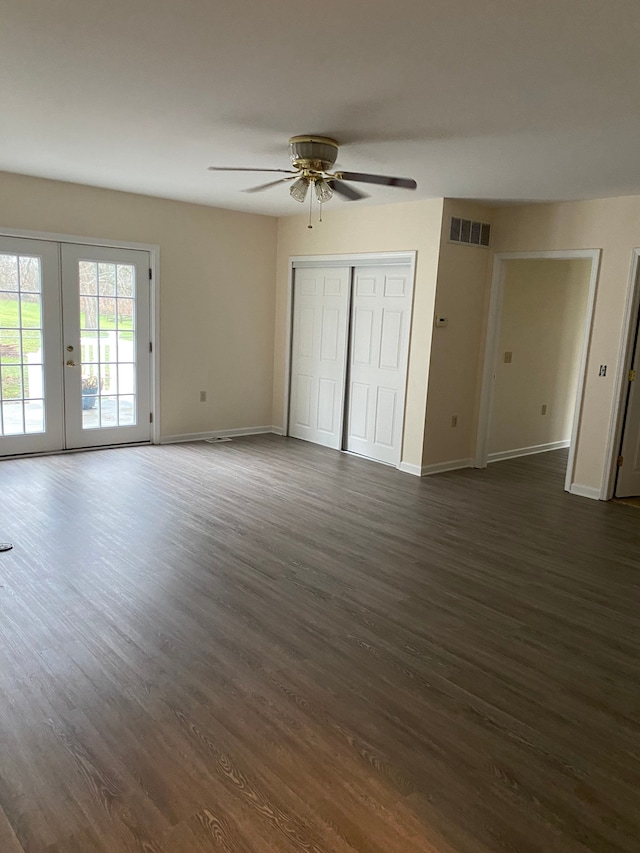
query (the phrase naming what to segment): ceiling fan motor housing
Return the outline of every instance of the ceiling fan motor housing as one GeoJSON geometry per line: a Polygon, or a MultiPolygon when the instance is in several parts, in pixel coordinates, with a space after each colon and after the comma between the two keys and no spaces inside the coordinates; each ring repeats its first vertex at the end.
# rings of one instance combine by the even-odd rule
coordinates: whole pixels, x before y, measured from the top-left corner
{"type": "Polygon", "coordinates": [[[304,135],[291,137],[289,141],[291,163],[295,168],[308,169],[319,171],[327,171],[331,169],[336,161],[338,150],[338,143],[332,138],[317,136],[304,135]]]}

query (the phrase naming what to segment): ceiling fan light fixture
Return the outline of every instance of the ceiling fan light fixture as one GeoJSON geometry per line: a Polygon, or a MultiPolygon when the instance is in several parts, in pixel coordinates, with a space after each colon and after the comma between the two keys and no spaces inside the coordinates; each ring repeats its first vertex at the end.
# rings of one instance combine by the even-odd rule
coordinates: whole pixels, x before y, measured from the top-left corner
{"type": "Polygon", "coordinates": [[[292,184],[289,191],[292,198],[300,203],[304,203],[309,187],[308,180],[304,177],[300,177],[292,184]]]}
{"type": "Polygon", "coordinates": [[[338,150],[338,143],[333,139],[328,137],[312,135],[292,136],[289,141],[290,157],[293,167],[312,168],[318,170],[330,170],[336,161],[338,150]]]}
{"type": "Polygon", "coordinates": [[[329,184],[323,177],[315,181],[315,194],[319,203],[324,203],[330,200],[333,195],[333,190],[329,184]]]}

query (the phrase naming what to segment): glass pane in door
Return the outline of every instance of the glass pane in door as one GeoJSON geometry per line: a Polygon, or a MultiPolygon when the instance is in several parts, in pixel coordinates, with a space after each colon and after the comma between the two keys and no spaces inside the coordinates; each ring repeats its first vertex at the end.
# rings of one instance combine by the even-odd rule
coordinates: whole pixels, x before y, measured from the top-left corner
{"type": "Polygon", "coordinates": [[[0,436],[12,436],[45,433],[43,354],[42,266],[40,257],[24,254],[0,253],[0,436]]]}
{"type": "Polygon", "coordinates": [[[82,402],[82,429],[87,430],[136,425],[136,356],[135,347],[136,313],[136,268],[132,264],[78,260],[80,313],[80,331],[82,402]]]}

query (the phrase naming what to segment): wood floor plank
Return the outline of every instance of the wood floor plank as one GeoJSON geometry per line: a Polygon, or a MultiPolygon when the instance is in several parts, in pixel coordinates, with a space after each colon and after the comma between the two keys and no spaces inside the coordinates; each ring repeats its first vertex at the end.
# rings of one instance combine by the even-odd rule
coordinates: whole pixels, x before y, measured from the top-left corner
{"type": "Polygon", "coordinates": [[[24,848],[20,844],[11,825],[6,816],[3,809],[0,808],[0,849],[5,853],[24,853],[24,848]]]}
{"type": "Polygon", "coordinates": [[[0,520],[15,549],[0,556],[0,851],[10,853],[197,853],[214,850],[229,853],[633,853],[640,849],[640,518],[635,507],[579,499],[562,491],[566,450],[421,479],[297,440],[260,436],[224,443],[131,448],[0,462],[0,520]]]}

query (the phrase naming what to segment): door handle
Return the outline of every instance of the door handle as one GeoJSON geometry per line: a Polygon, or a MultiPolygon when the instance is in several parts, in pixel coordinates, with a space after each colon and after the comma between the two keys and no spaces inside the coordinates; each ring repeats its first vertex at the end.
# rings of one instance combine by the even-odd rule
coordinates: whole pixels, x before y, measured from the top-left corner
{"type": "Polygon", "coordinates": [[[66,362],[66,366],[70,367],[73,366],[77,366],[75,362],[72,360],[67,360],[66,362]]]}

